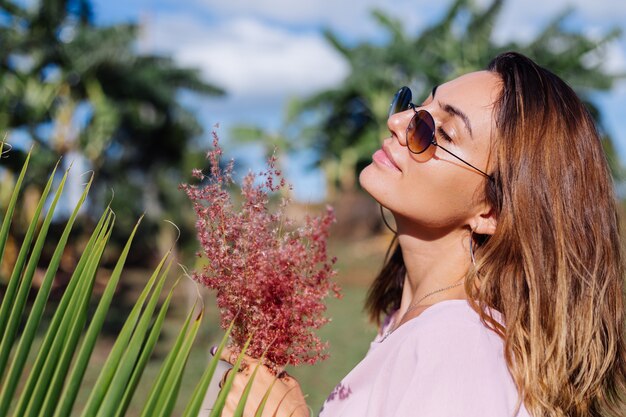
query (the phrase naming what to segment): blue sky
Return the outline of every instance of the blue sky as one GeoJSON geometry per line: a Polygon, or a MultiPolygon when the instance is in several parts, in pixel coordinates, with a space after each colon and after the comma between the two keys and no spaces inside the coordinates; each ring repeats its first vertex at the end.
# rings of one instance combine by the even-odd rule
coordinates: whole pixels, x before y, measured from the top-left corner
{"type": "MultiPolygon", "coordinates": [[[[234,124],[257,124],[271,131],[280,128],[285,103],[290,97],[306,95],[339,84],[348,72],[347,65],[322,37],[322,28],[329,27],[347,41],[381,38],[380,31],[370,16],[370,9],[379,8],[403,20],[406,31],[418,32],[444,11],[451,1],[401,0],[391,2],[380,0],[321,0],[302,2],[286,0],[94,0],[95,21],[102,24],[130,21],[141,23],[142,29],[139,46],[143,51],[169,53],[183,65],[200,68],[207,81],[214,82],[227,90],[227,97],[219,99],[186,99],[187,104],[196,111],[208,133],[216,122],[220,124],[219,133],[228,140],[228,128],[234,124]]],[[[613,27],[620,27],[626,33],[626,1],[620,0],[508,0],[495,29],[495,41],[531,39],[550,19],[567,7],[573,7],[576,11],[567,22],[591,36],[598,36],[613,27]]],[[[596,98],[603,110],[609,131],[615,139],[621,156],[626,160],[626,81],[622,81],[609,93],[598,94],[596,98]]],[[[292,158],[287,166],[299,200],[318,200],[323,193],[323,181],[320,174],[299,169],[304,161],[292,158]]],[[[610,71],[626,74],[626,35],[609,46],[607,58],[602,64],[610,71]]],[[[476,0],[479,5],[489,4],[490,0],[476,0]]]]}

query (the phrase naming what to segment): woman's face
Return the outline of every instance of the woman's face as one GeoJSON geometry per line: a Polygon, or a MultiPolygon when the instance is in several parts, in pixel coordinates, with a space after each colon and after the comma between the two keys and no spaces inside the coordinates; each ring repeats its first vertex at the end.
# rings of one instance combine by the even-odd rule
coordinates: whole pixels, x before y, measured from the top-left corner
{"type": "MultiPolygon", "coordinates": [[[[432,145],[422,154],[413,154],[408,150],[405,136],[407,126],[414,114],[414,109],[392,115],[387,122],[391,136],[383,141],[382,151],[374,154],[372,163],[360,173],[361,186],[381,204],[394,212],[400,228],[404,223],[421,228],[442,229],[465,227],[474,216],[485,210],[484,191],[486,177],[438,147],[432,145]]],[[[439,86],[417,110],[424,109],[432,114],[436,127],[435,139],[438,143],[459,157],[483,171],[489,173],[490,138],[494,124],[492,110],[500,91],[500,80],[496,74],[484,70],[464,75],[439,86]]]]}

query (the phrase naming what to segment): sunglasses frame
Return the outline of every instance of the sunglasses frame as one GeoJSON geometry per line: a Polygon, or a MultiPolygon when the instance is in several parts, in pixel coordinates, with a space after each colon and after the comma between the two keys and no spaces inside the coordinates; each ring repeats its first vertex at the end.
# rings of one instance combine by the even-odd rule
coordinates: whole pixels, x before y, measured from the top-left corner
{"type": "Polygon", "coordinates": [[[416,106],[411,102],[412,94],[411,89],[405,86],[398,90],[391,102],[388,116],[390,117],[395,114],[405,111],[413,108],[414,114],[406,129],[405,136],[408,150],[414,154],[420,154],[424,152],[432,145],[439,148],[478,172],[493,182],[493,177],[475,166],[456,155],[452,152],[441,145],[437,143],[435,132],[435,122],[431,113],[423,109],[417,110],[416,106]],[[418,123],[426,123],[431,132],[428,145],[419,151],[412,150],[410,144],[415,142],[409,140],[409,126],[413,124],[417,127],[418,123]],[[428,125],[428,123],[422,119],[422,115],[429,117],[432,123],[428,125]],[[430,125],[434,127],[430,129],[430,125]]]}

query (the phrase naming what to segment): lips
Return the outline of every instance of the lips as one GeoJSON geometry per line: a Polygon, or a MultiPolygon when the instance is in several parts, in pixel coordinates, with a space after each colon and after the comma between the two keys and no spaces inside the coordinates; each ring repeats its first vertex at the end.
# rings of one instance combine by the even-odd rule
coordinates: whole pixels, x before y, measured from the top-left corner
{"type": "Polygon", "coordinates": [[[401,171],[400,169],[393,159],[390,152],[389,153],[385,146],[384,146],[373,154],[372,159],[376,162],[382,165],[397,171],[401,171]]]}

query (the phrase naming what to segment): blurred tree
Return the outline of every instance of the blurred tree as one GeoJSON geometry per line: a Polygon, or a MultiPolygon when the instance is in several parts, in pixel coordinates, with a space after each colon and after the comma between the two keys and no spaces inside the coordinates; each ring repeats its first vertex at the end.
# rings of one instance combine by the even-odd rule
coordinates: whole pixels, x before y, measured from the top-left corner
{"type": "MultiPolygon", "coordinates": [[[[113,208],[120,219],[129,223],[118,228],[121,237],[126,234],[142,211],[147,211],[149,218],[156,219],[168,216],[177,223],[183,222],[176,205],[185,199],[177,188],[183,177],[181,172],[191,172],[191,167],[203,165],[202,155],[190,153],[188,146],[192,138],[199,135],[201,128],[194,116],[178,103],[181,89],[211,95],[224,94],[221,89],[202,80],[197,70],[178,67],[171,58],[141,53],[138,47],[139,27],[130,23],[103,27],[94,25],[90,0],[41,0],[34,6],[25,6],[24,2],[0,1],[0,131],[25,134],[40,146],[39,158],[50,162],[65,154],[67,160],[81,160],[85,169],[94,169],[100,185],[92,194],[91,208],[100,211],[114,189],[113,208]]],[[[138,239],[138,242],[156,242],[155,233],[159,227],[153,223],[144,229],[153,239],[138,239]]],[[[43,180],[46,175],[34,175],[35,181],[43,180]]],[[[21,157],[10,158],[19,167],[21,157]]]]}
{"type": "MultiPolygon", "coordinates": [[[[600,111],[590,100],[590,93],[599,90],[608,90],[618,76],[606,73],[603,64],[606,44],[621,35],[616,28],[595,39],[565,28],[565,20],[571,11],[567,11],[557,16],[530,42],[496,43],[493,34],[494,25],[505,0],[494,0],[486,7],[477,7],[472,0],[455,0],[439,21],[416,35],[406,33],[401,20],[392,18],[381,11],[372,12],[374,17],[388,35],[385,42],[364,42],[351,46],[344,44],[334,32],[326,31],[326,38],[349,63],[351,72],[342,85],[335,89],[324,91],[300,102],[291,103],[289,125],[298,127],[300,141],[304,138],[318,150],[319,160],[328,177],[330,198],[335,190],[350,191],[356,187],[356,172],[362,164],[369,163],[371,155],[380,145],[380,139],[386,136],[386,121],[389,103],[396,90],[403,85],[409,85],[415,94],[414,101],[424,100],[433,87],[462,74],[484,68],[488,62],[501,51],[516,50],[529,56],[552,70],[567,81],[586,102],[597,121],[601,122],[600,111]]],[[[610,139],[601,128],[614,175],[620,179],[624,176],[610,139]]]]}

